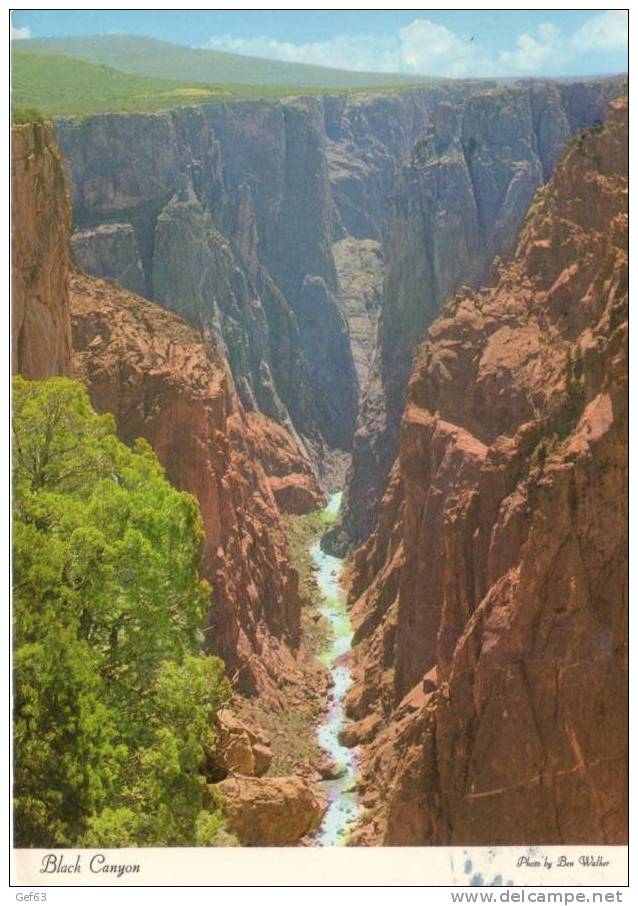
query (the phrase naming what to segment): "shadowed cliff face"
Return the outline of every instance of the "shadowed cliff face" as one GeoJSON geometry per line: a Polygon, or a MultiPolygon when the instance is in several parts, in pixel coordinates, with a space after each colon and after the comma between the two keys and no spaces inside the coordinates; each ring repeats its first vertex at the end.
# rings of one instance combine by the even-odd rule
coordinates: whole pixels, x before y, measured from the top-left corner
{"type": "Polygon", "coordinates": [[[361,823],[358,842],[402,844],[624,843],[626,838],[627,437],[627,104],[621,100],[613,102],[606,123],[573,140],[550,183],[536,195],[510,263],[497,266],[493,286],[476,293],[465,286],[446,306],[417,353],[401,427],[400,447],[374,533],[354,558],[350,596],[355,633],[356,681],[347,704],[351,740],[362,743],[361,801],[368,810],[361,823]]]}
{"type": "Polygon", "coordinates": [[[411,160],[400,172],[390,199],[384,246],[386,264],[378,348],[357,423],[342,525],[336,532],[359,544],[371,531],[390,466],[396,454],[398,431],[414,350],[447,298],[463,283],[476,286],[485,277],[495,255],[509,254],[535,191],[551,173],[570,134],[601,119],[615,85],[601,82],[560,86],[545,83],[524,87],[480,91],[462,101],[442,100],[432,110],[412,150],[411,160]]]}
{"type": "Polygon", "coordinates": [[[58,374],[68,374],[71,363],[71,331],[68,304],[68,237],[71,225],[71,214],[63,167],[50,125],[37,123],[12,127],[11,193],[12,217],[12,370],[31,379],[42,379],[58,374]]]}
{"type": "MultiPolygon", "coordinates": [[[[386,201],[399,163],[404,160],[436,101],[447,94],[459,99],[478,87],[463,85],[383,95],[209,105],[154,115],[98,116],[82,121],[58,120],[58,137],[72,177],[76,228],[73,245],[79,266],[98,276],[108,277],[180,313],[195,325],[216,333],[222,341],[242,403],[294,428],[303,437],[320,468],[324,467],[324,446],[350,450],[360,391],[353,358],[347,312],[341,295],[332,249],[333,243],[351,234],[359,239],[380,239],[386,201]]],[[[374,343],[376,319],[358,324],[374,343]]]]}
{"type": "Polygon", "coordinates": [[[331,251],[332,211],[321,103],[309,100],[283,105],[267,103],[208,107],[147,116],[103,116],[81,122],[61,121],[57,131],[73,179],[76,221],[82,232],[73,242],[78,263],[99,275],[110,276],[137,290],[140,267],[144,276],[144,294],[221,339],[243,404],[298,430],[322,465],[324,444],[348,450],[356,416],[357,386],[345,319],[335,300],[336,280],[331,251]],[[103,228],[110,220],[117,226],[118,246],[103,228]]]}

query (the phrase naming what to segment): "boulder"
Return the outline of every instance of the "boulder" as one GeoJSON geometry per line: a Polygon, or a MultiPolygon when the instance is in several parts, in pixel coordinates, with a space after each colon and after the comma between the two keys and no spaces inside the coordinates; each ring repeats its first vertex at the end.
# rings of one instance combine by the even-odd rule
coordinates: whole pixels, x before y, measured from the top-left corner
{"type": "Polygon", "coordinates": [[[297,844],[309,833],[317,829],[325,810],[325,805],[319,800],[306,780],[296,776],[272,778],[242,777],[230,777],[218,784],[215,789],[220,793],[229,828],[237,837],[242,845],[285,846],[297,844]]]}
{"type": "Polygon", "coordinates": [[[217,719],[218,745],[215,754],[213,771],[227,777],[228,773],[259,777],[266,773],[272,760],[272,752],[265,737],[235,717],[228,709],[218,712],[217,719]]]}

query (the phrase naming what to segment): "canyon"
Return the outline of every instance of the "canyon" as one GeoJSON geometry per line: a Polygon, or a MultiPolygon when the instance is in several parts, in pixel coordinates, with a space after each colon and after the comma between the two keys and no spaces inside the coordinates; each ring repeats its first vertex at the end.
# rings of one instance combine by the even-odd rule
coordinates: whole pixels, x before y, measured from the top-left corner
{"type": "Polygon", "coordinates": [[[342,523],[350,547],[368,535],[393,454],[414,346],[450,293],[461,283],[481,280],[494,255],[508,252],[534,192],[551,173],[568,135],[601,119],[617,83],[601,80],[561,85],[545,83],[498,88],[491,82],[462,82],[395,92],[207,105],[154,114],[112,115],[56,120],[56,133],[71,179],[75,230],[71,243],[78,265],[92,275],[108,278],[180,314],[200,330],[218,336],[245,409],[259,411],[296,433],[320,475],[334,490],[343,483],[344,455],[353,452],[342,523]],[[353,287],[353,271],[362,285],[353,287]]]}
{"type": "MultiPolygon", "coordinates": [[[[350,554],[344,573],[353,630],[353,685],[347,692],[340,744],[356,751],[357,824],[348,842],[369,845],[622,842],[625,828],[623,776],[626,675],[626,178],[626,101],[614,101],[620,82],[614,79],[551,83],[456,82],[392,91],[211,104],[152,114],[106,114],[13,128],[13,369],[32,379],[67,373],[85,382],[96,411],[113,413],[121,439],[150,443],[173,484],[198,498],[206,530],[200,570],[214,590],[205,646],[223,657],[240,698],[287,714],[308,698],[317,715],[341,702],[337,657],[330,677],[305,639],[300,575],[289,542],[287,519],[318,511],[329,495],[344,490],[341,512],[312,555],[320,568],[350,554]]],[[[274,776],[265,755],[270,742],[238,700],[238,719],[246,758],[215,769],[241,843],[283,845],[312,841],[326,809],[316,765],[295,764],[291,777],[274,776]]]]}

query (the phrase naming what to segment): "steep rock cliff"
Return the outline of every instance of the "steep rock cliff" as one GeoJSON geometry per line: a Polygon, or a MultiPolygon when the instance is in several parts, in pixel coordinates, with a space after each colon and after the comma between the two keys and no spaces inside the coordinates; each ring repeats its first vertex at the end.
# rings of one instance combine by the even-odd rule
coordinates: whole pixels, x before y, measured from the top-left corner
{"type": "Polygon", "coordinates": [[[78,231],[73,234],[71,242],[72,253],[76,263],[83,271],[111,279],[124,288],[143,295],[146,291],[145,278],[134,230],[130,224],[109,223],[92,230],[78,231]]]}
{"type": "Polygon", "coordinates": [[[349,339],[360,393],[366,389],[376,348],[377,330],[383,283],[383,255],[381,242],[373,239],[357,239],[346,237],[333,245],[333,253],[337,275],[338,301],[348,324],[349,339]]]}
{"type": "Polygon", "coordinates": [[[324,497],[318,485],[315,472],[310,462],[301,452],[300,445],[291,433],[273,420],[255,411],[246,413],[246,418],[258,457],[264,470],[279,510],[284,513],[301,515],[309,513],[322,507],[324,503],[324,497]]]}
{"type": "MultiPolygon", "coordinates": [[[[299,644],[300,612],[296,574],[289,564],[286,537],[272,490],[261,464],[262,458],[274,459],[261,442],[268,437],[267,419],[258,431],[253,430],[246,418],[221,351],[175,315],[112,284],[74,272],[71,277],[71,306],[73,325],[74,373],[85,382],[96,410],[114,413],[119,435],[128,443],[142,436],[152,445],[174,486],[192,493],[199,500],[205,529],[202,571],[213,587],[213,602],[207,638],[208,646],[224,658],[230,675],[237,674],[239,689],[276,697],[276,688],[299,679],[293,654],[299,644]]],[[[302,478],[300,494],[321,498],[311,469],[290,438],[286,450],[291,470],[302,478]]],[[[283,429],[274,425],[282,444],[283,429]]],[[[293,487],[287,493],[295,502],[293,487]]]]}
{"type": "MultiPolygon", "coordinates": [[[[139,292],[139,263],[144,273],[142,294],[180,313],[195,325],[214,331],[221,338],[243,404],[294,428],[305,440],[319,467],[326,468],[325,444],[349,450],[357,412],[358,388],[346,314],[341,300],[331,244],[350,235],[378,240],[382,234],[385,204],[399,164],[405,159],[436,101],[447,95],[457,99],[477,90],[478,83],[461,83],[441,88],[426,88],[392,93],[218,104],[152,115],[96,116],[81,121],[62,119],[57,122],[59,139],[72,176],[76,227],[76,255],[81,266],[97,276],[109,277],[139,292]],[[321,351],[318,356],[317,325],[321,327],[321,351]]],[[[361,319],[357,332],[368,329],[367,343],[376,335],[376,325],[361,319]]]]}
{"type": "Polygon", "coordinates": [[[50,124],[32,123],[12,127],[11,171],[12,243],[12,370],[32,379],[43,379],[56,374],[68,374],[71,363],[71,335],[68,294],[68,239],[71,223],[71,214],[63,167],[50,124]]]}
{"type": "Polygon", "coordinates": [[[346,322],[334,299],[335,275],[331,252],[332,209],[321,101],[301,99],[284,104],[268,103],[212,105],[152,115],[94,117],[83,121],[59,120],[58,134],[73,180],[76,223],[82,236],[74,241],[84,253],[80,259],[95,275],[117,277],[123,262],[141,261],[144,273],[144,295],[181,314],[194,325],[217,335],[223,344],[243,404],[298,430],[322,466],[324,443],[345,449],[350,446],[357,405],[356,381],[346,322]],[[135,234],[126,249],[112,250],[113,236],[103,230],[108,223],[128,224],[135,234]],[[317,304],[317,323],[326,342],[317,346],[316,332],[305,315],[317,304]],[[330,380],[335,394],[320,390],[323,380],[330,380]]]}
{"type": "Polygon", "coordinates": [[[350,596],[355,633],[355,684],[348,698],[348,741],[362,744],[360,784],[365,811],[356,840],[368,843],[405,844],[623,843],[626,839],[627,634],[627,104],[622,99],[612,103],[606,124],[572,140],[552,180],[535,197],[510,263],[497,265],[493,285],[478,292],[462,287],[430,329],[427,341],[417,352],[401,428],[400,447],[373,535],[353,559],[350,596]]]}
{"type": "Polygon", "coordinates": [[[139,291],[139,261],[144,271],[144,294],[221,338],[244,407],[260,411],[299,433],[321,471],[330,470],[327,448],[351,449],[361,388],[353,360],[362,345],[376,344],[376,320],[360,319],[353,339],[338,279],[332,244],[348,238],[379,241],[387,232],[386,316],[381,331],[381,347],[355,439],[355,461],[346,528],[357,541],[372,527],[368,511],[374,510],[394,449],[399,416],[414,346],[449,292],[463,280],[478,279],[496,251],[506,251],[536,187],[550,173],[568,132],[597,118],[611,90],[606,82],[498,89],[488,82],[459,82],[395,92],[208,105],[149,115],[92,117],[80,122],[60,119],[57,132],[72,175],[80,263],[97,276],[107,276],[139,291]],[[396,185],[397,173],[413,154],[413,162],[396,185]],[[395,196],[386,230],[388,197],[395,196]]]}
{"type": "Polygon", "coordinates": [[[390,200],[384,244],[386,267],[377,353],[357,424],[342,523],[336,530],[342,550],[344,536],[360,544],[371,531],[390,466],[397,452],[398,430],[415,349],[445,301],[463,282],[476,287],[485,276],[495,255],[509,254],[534,193],[553,170],[568,135],[599,120],[618,86],[612,81],[558,85],[546,82],[516,87],[478,90],[465,99],[443,98],[433,108],[414,145],[410,162],[399,173],[390,200]]]}

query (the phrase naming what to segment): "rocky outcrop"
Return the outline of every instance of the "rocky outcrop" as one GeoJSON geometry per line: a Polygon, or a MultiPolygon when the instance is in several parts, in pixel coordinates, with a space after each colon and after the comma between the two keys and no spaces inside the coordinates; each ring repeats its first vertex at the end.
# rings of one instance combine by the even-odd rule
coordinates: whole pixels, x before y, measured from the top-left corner
{"type": "MultiPolygon", "coordinates": [[[[297,591],[298,577],[288,562],[287,543],[279,512],[261,463],[260,436],[251,432],[220,349],[175,315],[112,284],[76,273],[71,276],[71,306],[73,322],[74,374],[85,382],[96,410],[114,413],[119,435],[129,443],[142,436],[152,445],[174,486],[192,493],[199,501],[204,522],[203,573],[214,589],[207,639],[208,646],[224,658],[230,675],[237,677],[238,687],[277,702],[277,688],[299,679],[293,654],[299,643],[300,604],[297,591]]],[[[294,441],[288,440],[288,458],[294,462],[294,441]]],[[[308,470],[307,462],[300,453],[298,471],[308,470]]],[[[308,490],[320,495],[316,484],[308,490]]],[[[304,474],[309,487],[313,480],[304,474]]]]}
{"type": "Polygon", "coordinates": [[[228,778],[215,786],[215,795],[220,796],[229,828],[243,846],[288,846],[298,844],[305,836],[318,828],[325,808],[313,792],[308,782],[298,776],[271,778],[243,777],[228,778]]]}
{"type": "Polygon", "coordinates": [[[290,432],[277,423],[254,411],[245,414],[256,453],[265,472],[277,505],[281,512],[299,515],[309,513],[322,507],[324,503],[324,496],[320,490],[315,472],[310,461],[302,452],[298,443],[290,432]]]}
{"type": "MultiPolygon", "coordinates": [[[[361,96],[210,105],[151,115],[104,116],[58,122],[58,136],[71,171],[81,264],[97,275],[115,278],[137,290],[137,257],[144,269],[145,295],[179,312],[197,325],[207,325],[222,338],[242,402],[284,423],[289,416],[322,465],[322,439],[350,448],[357,401],[352,386],[352,354],[344,336],[344,321],[333,305],[336,281],[331,242],[345,234],[344,222],[359,235],[380,236],[383,209],[398,162],[406,155],[438,92],[425,89],[384,96],[361,96]],[[310,301],[322,307],[316,316],[330,340],[319,363],[316,359],[316,330],[306,330],[305,317],[310,301]],[[329,377],[338,392],[326,411],[326,395],[317,386],[316,377],[329,377]],[[129,234],[102,229],[116,221],[133,229],[134,242],[129,234]],[[311,288],[323,285],[322,298],[308,297],[307,277],[311,288]],[[135,272],[135,287],[128,281],[135,272]]],[[[456,97],[475,89],[468,85],[447,89],[456,97]]]]}
{"type": "Polygon", "coordinates": [[[273,754],[267,738],[240,720],[229,709],[223,709],[216,714],[215,721],[216,745],[207,765],[207,775],[216,780],[223,780],[230,774],[260,777],[267,772],[272,760],[273,754]]]}
{"type": "Polygon", "coordinates": [[[463,99],[443,98],[432,109],[413,148],[410,162],[402,169],[391,194],[384,245],[386,268],[377,354],[357,424],[341,529],[356,543],[362,542],[371,531],[390,467],[396,455],[399,425],[415,348],[449,296],[463,283],[475,286],[485,277],[495,255],[509,254],[534,193],[552,171],[570,133],[601,120],[608,100],[618,90],[614,81],[563,84],[541,83],[516,87],[480,90],[463,99]]]}
{"type": "Polygon", "coordinates": [[[373,239],[355,239],[348,237],[332,245],[337,276],[338,292],[338,302],[347,322],[359,393],[366,389],[371,365],[376,351],[377,329],[383,286],[383,254],[381,242],[373,239]]]}
{"type": "Polygon", "coordinates": [[[536,195],[510,262],[497,264],[492,286],[476,292],[464,286],[446,306],[417,353],[401,427],[400,448],[374,533],[354,558],[350,599],[355,630],[355,684],[348,697],[349,740],[361,745],[361,800],[366,809],[356,839],[358,843],[480,845],[513,844],[618,844],[626,842],[627,683],[627,103],[613,102],[606,122],[573,139],[549,184],[536,195]]]}
{"type": "Polygon", "coordinates": [[[71,223],[71,214],[63,167],[50,124],[32,123],[12,127],[11,169],[12,243],[12,369],[30,379],[42,379],[58,374],[68,374],[71,366],[71,333],[68,291],[68,239],[71,223]]]}
{"type": "MultiPolygon", "coordinates": [[[[253,412],[248,422],[220,347],[212,336],[188,326],[180,318],[113,284],[70,271],[70,208],[64,172],[51,127],[42,123],[13,127],[13,338],[14,368],[30,379],[73,373],[86,382],[95,408],[115,414],[119,435],[128,443],[141,436],[152,444],[174,485],[195,494],[200,504],[206,533],[202,554],[202,570],[214,590],[207,644],[225,658],[230,674],[236,674],[240,690],[265,693],[276,705],[280,689],[290,682],[302,682],[295,656],[299,641],[300,603],[297,592],[297,575],[290,565],[280,511],[308,511],[323,502],[316,476],[298,438],[264,416],[253,412]]],[[[110,224],[93,231],[119,251],[119,261],[138,260],[134,234],[130,225],[110,224]]],[[[94,238],[76,233],[74,251],[89,254],[94,238]]]]}
{"type": "Polygon", "coordinates": [[[71,242],[72,252],[77,264],[83,271],[99,277],[112,279],[122,287],[142,295],[147,295],[145,278],[134,230],[130,224],[107,223],[92,230],[81,230],[74,233],[71,242]]]}

